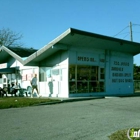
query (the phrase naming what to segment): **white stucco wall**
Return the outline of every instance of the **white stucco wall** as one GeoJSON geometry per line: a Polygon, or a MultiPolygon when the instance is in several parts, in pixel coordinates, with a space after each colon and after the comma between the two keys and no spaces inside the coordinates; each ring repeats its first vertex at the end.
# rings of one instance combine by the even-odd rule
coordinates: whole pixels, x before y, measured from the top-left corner
{"type": "MultiPolygon", "coordinates": [[[[62,51],[53,55],[46,59],[44,59],[41,63],[40,61],[40,65],[41,66],[46,69],[45,72],[46,70],[45,75],[47,76],[46,81],[40,81],[40,92],[41,92],[43,96],[50,97],[67,97],[69,96],[68,91],[68,52],[66,51],[62,51]],[[51,77],[49,77],[49,72],[50,74],[51,77]],[[48,68],[48,71],[47,69],[48,68]]],[[[41,67],[40,67],[40,71],[41,69],[41,67]]]]}

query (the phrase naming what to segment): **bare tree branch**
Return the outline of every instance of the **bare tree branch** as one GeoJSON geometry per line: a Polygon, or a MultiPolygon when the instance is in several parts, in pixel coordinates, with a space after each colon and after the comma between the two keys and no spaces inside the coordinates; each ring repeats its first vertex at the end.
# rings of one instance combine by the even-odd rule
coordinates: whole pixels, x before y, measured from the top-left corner
{"type": "Polygon", "coordinates": [[[22,44],[18,42],[22,37],[22,35],[18,33],[16,33],[10,30],[11,29],[6,29],[2,28],[4,29],[0,30],[0,46],[2,46],[2,45],[6,47],[19,47],[24,46],[22,44]]]}

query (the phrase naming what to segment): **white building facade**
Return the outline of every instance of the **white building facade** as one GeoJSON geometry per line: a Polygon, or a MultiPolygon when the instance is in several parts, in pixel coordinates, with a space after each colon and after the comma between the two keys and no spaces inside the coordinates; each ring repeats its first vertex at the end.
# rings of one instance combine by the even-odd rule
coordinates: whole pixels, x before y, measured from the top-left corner
{"type": "Polygon", "coordinates": [[[73,97],[81,97],[104,96],[118,96],[132,94],[134,93],[133,80],[133,56],[140,52],[140,44],[138,43],[127,41],[109,37],[87,32],[74,29],[70,28],[58,37],[48,44],[42,48],[31,55],[21,62],[22,65],[18,64],[19,68],[19,73],[23,77],[19,79],[21,83],[22,87],[27,87],[30,83],[31,79],[35,73],[38,75],[38,84],[39,90],[41,95],[45,97],[62,97],[66,98],[73,97]]]}

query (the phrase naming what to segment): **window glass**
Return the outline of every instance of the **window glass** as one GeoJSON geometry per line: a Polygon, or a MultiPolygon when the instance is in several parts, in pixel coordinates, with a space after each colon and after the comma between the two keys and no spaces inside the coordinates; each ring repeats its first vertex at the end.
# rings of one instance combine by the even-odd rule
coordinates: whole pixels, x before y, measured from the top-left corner
{"type": "Polygon", "coordinates": [[[0,78],[0,84],[2,84],[2,78],[0,78]]]}
{"type": "Polygon", "coordinates": [[[89,84],[89,92],[96,92],[97,90],[96,91],[97,87],[97,81],[90,81],[89,84]]]}
{"type": "Polygon", "coordinates": [[[100,68],[100,79],[104,79],[105,77],[105,73],[104,75],[105,71],[104,73],[104,68],[100,68]]]}
{"type": "Polygon", "coordinates": [[[104,92],[104,82],[100,82],[100,91],[103,92],[104,92]]]}
{"type": "Polygon", "coordinates": [[[85,79],[84,79],[80,81],[77,81],[77,92],[80,93],[88,93],[88,81],[85,79]]]}
{"type": "Polygon", "coordinates": [[[47,67],[40,67],[39,72],[39,80],[40,82],[47,81],[47,77],[48,79],[51,75],[51,70],[50,72],[51,68],[47,67]]]}
{"type": "Polygon", "coordinates": [[[69,92],[72,93],[76,93],[77,92],[76,87],[76,82],[70,81],[69,84],[69,92]]]}
{"type": "Polygon", "coordinates": [[[75,65],[70,65],[69,70],[69,80],[71,81],[75,81],[76,80],[75,73],[75,65]]]}
{"type": "Polygon", "coordinates": [[[3,81],[3,83],[6,83],[6,78],[4,78],[3,81]]]}
{"type": "Polygon", "coordinates": [[[86,93],[99,92],[103,92],[104,90],[104,68],[100,68],[97,66],[80,65],[70,65],[69,68],[69,89],[70,93],[86,93]],[[100,74],[99,75],[99,70],[100,70],[100,74]],[[101,76],[100,77],[100,78],[97,77],[101,76]],[[102,81],[99,80],[102,79],[102,81]]]}
{"type": "Polygon", "coordinates": [[[76,85],[76,75],[75,77],[76,68],[75,70],[76,66],[74,65],[70,65],[69,68],[69,92],[72,93],[76,93],[77,92],[76,88],[77,90],[76,85]]]}

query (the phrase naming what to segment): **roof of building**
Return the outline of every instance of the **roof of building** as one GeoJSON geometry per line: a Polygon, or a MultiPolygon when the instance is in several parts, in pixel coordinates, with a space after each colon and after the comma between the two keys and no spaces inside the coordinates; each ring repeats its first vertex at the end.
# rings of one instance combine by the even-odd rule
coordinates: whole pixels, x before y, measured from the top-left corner
{"type": "Polygon", "coordinates": [[[127,53],[134,55],[140,53],[140,43],[133,42],[115,38],[97,34],[89,32],[79,30],[71,28],[70,28],[67,30],[55,39],[42,48],[31,55],[24,61],[24,64],[27,65],[33,66],[38,65],[39,62],[48,57],[54,53],[60,50],[66,50],[70,47],[68,46],[75,46],[79,48],[79,49],[85,47],[89,49],[92,48],[102,49],[106,50],[110,50],[127,53]]]}
{"type": "Polygon", "coordinates": [[[9,49],[21,57],[27,57],[31,55],[32,54],[38,50],[31,48],[17,47],[8,47],[8,49],[9,49]]]}
{"type": "Polygon", "coordinates": [[[4,63],[7,62],[10,57],[12,57],[16,59],[23,64],[23,59],[21,58],[26,57],[27,57],[37,51],[38,50],[25,48],[15,47],[8,47],[8,48],[3,46],[1,47],[0,48],[0,63],[4,63]]]}

